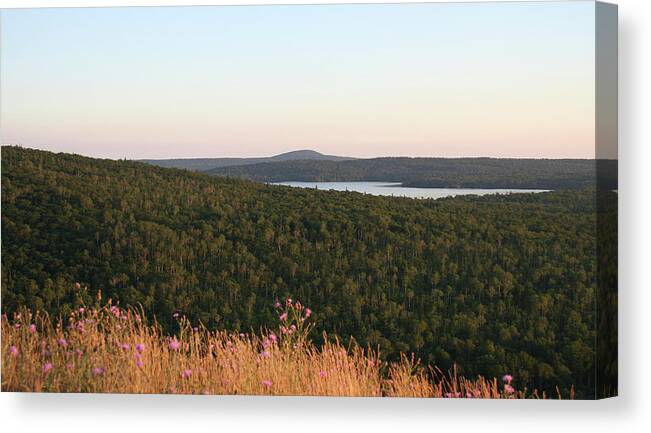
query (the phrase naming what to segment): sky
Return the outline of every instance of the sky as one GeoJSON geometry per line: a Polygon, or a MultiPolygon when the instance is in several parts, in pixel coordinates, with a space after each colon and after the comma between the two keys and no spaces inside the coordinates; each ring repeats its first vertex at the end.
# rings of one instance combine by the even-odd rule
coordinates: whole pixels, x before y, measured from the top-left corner
{"type": "Polygon", "coordinates": [[[265,156],[298,149],[312,149],[323,153],[361,157],[380,156],[595,157],[595,7],[592,1],[567,2],[338,5],[111,8],[63,8],[4,10],[0,14],[0,142],[106,158],[143,158],[265,156]]]}

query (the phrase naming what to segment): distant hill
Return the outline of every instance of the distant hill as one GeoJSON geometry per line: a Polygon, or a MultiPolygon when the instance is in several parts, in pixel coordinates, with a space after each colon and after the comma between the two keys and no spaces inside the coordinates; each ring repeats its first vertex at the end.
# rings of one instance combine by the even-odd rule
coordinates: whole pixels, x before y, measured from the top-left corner
{"type": "Polygon", "coordinates": [[[176,168],[185,169],[193,171],[204,171],[217,168],[237,166],[264,163],[304,160],[329,161],[337,161],[352,160],[353,158],[322,154],[313,150],[297,150],[269,157],[235,158],[191,158],[169,159],[144,159],[138,161],[167,168],[176,168]]]}
{"type": "Polygon", "coordinates": [[[399,182],[409,187],[456,188],[513,188],[536,189],[570,189],[587,187],[595,184],[599,167],[599,180],[605,188],[617,188],[617,160],[600,160],[598,165],[594,159],[518,159],[496,158],[424,158],[386,157],[384,158],[360,159],[344,161],[308,160],[268,162],[234,167],[221,167],[206,171],[207,174],[222,176],[243,178],[264,182],[301,181],[366,181],[399,182]]]}

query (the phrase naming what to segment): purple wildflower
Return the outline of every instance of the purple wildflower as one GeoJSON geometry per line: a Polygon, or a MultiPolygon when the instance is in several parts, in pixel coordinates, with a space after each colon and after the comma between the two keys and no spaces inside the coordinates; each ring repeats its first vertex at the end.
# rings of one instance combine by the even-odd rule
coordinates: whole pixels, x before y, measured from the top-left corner
{"type": "Polygon", "coordinates": [[[511,384],[513,377],[509,374],[507,374],[503,376],[502,379],[506,384],[511,384]]]}

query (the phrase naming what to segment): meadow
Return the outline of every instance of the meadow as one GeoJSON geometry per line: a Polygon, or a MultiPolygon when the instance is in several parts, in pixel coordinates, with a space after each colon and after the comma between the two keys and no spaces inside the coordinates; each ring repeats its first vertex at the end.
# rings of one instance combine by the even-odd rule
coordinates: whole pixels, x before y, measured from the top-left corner
{"type": "Polygon", "coordinates": [[[544,393],[516,389],[516,380],[507,373],[501,379],[478,377],[471,379],[458,376],[455,371],[444,372],[432,366],[424,366],[412,356],[403,354],[399,362],[388,363],[380,360],[379,351],[362,347],[355,343],[344,346],[336,339],[324,335],[325,344],[317,348],[310,339],[312,310],[288,298],[274,306],[278,316],[278,328],[257,333],[235,333],[209,330],[199,324],[193,324],[181,314],[174,313],[179,328],[175,336],[164,335],[155,321],[149,324],[141,310],[114,305],[110,300],[101,308],[78,308],[63,320],[54,321],[47,314],[23,309],[12,316],[2,315],[2,391],[35,392],[157,393],[192,394],[410,397],[477,398],[548,398],[544,393]]]}

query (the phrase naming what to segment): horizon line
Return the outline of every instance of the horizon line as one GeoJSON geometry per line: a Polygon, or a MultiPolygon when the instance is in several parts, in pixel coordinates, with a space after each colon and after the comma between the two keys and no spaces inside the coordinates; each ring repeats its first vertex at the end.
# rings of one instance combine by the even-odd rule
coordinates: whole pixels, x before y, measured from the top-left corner
{"type": "Polygon", "coordinates": [[[117,157],[93,155],[64,151],[59,151],[21,144],[13,143],[0,143],[0,147],[10,146],[26,148],[54,153],[61,153],[99,159],[137,161],[150,160],[154,161],[177,160],[223,159],[240,159],[263,158],[269,158],[290,153],[305,151],[315,152],[321,155],[328,156],[348,158],[360,160],[386,158],[407,158],[416,159],[420,158],[425,159],[429,158],[450,159],[515,159],[522,160],[526,159],[541,160],[618,160],[618,157],[614,158],[597,158],[596,155],[590,157],[584,156],[509,156],[487,155],[447,155],[443,156],[429,155],[425,156],[419,155],[390,155],[358,156],[324,153],[314,149],[304,148],[285,151],[268,155],[259,155],[237,156],[228,155],[220,156],[187,156],[153,157],[149,156],[129,157],[117,157]]]}

